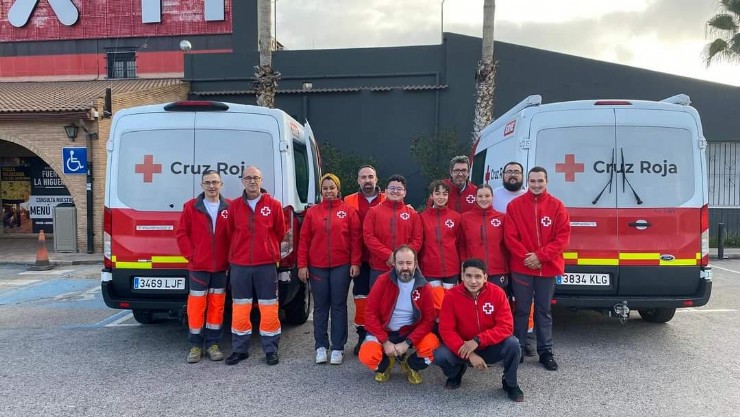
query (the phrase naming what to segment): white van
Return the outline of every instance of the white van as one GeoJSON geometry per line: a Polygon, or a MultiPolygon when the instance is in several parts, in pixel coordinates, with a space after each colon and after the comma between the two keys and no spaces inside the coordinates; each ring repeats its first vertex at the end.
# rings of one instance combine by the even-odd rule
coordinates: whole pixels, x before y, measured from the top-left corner
{"type": "Polygon", "coordinates": [[[708,302],[712,285],[709,263],[707,170],[705,152],[706,145],[698,113],[691,107],[689,97],[682,94],[658,102],[634,100],[589,100],[544,104],[540,95],[530,96],[484,129],[476,146],[471,180],[500,187],[504,165],[511,160],[522,163],[526,172],[536,165],[548,170],[548,191],[566,204],[571,219],[571,241],[565,254],[566,274],[558,278],[553,304],[567,307],[599,309],[625,320],[635,308],[646,321],[665,322],[672,318],[676,308],[701,306],[708,302]]]}
{"type": "Polygon", "coordinates": [[[288,323],[301,324],[307,320],[310,307],[310,292],[297,278],[296,265],[298,230],[303,210],[318,200],[320,171],[318,149],[309,126],[303,126],[281,110],[237,104],[206,101],[184,101],[124,109],[115,114],[107,147],[107,160],[104,211],[104,267],[101,277],[102,293],[106,304],[111,308],[132,309],[136,320],[142,323],[152,323],[154,313],[164,312],[183,317],[188,292],[187,261],[179,253],[175,233],[183,203],[201,193],[201,175],[205,170],[214,169],[220,173],[224,183],[223,194],[228,200],[240,196],[243,190],[240,177],[245,166],[259,166],[263,176],[263,188],[282,202],[290,230],[281,244],[281,262],[279,268],[279,297],[288,323]],[[157,283],[144,286],[141,282],[157,283]]]}

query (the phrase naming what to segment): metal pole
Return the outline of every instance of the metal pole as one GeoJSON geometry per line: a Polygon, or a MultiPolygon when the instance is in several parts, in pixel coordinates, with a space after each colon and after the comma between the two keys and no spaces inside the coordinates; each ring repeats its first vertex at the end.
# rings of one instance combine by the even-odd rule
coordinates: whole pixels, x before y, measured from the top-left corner
{"type": "Polygon", "coordinates": [[[723,259],[724,259],[724,227],[724,223],[718,223],[718,259],[722,260],[723,259]]]}
{"type": "Polygon", "coordinates": [[[441,30],[440,31],[441,39],[441,43],[445,42],[444,41],[444,4],[445,0],[441,0],[441,13],[440,26],[441,30]]]}
{"type": "Polygon", "coordinates": [[[91,136],[88,132],[86,145],[87,147],[87,164],[86,187],[86,203],[87,208],[86,212],[87,222],[87,253],[91,255],[94,251],[94,225],[93,218],[94,214],[93,205],[93,193],[92,189],[93,185],[93,154],[92,156],[93,149],[91,136]]]}

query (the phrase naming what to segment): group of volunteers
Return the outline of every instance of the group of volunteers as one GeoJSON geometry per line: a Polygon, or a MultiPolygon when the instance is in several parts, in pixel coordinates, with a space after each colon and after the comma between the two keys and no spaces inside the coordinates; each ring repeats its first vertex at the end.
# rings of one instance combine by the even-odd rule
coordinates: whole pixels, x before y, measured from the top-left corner
{"type": "MultiPolygon", "coordinates": [[[[314,299],[315,363],[342,364],[348,336],[347,296],[352,283],[358,341],[353,350],[363,364],[375,372],[374,381],[387,382],[397,362],[411,385],[423,382],[419,372],[434,363],[442,369],[448,390],[458,388],[468,367],[483,369],[497,362],[503,363],[502,387],[510,399],[523,402],[524,395],[517,381],[517,368],[525,356],[535,356],[530,334],[536,335],[536,352],[542,365],[550,371],[559,369],[553,355],[551,303],[556,277],[564,273],[563,253],[569,241],[570,224],[564,204],[547,192],[547,171],[535,166],[525,175],[522,164],[510,161],[502,170],[502,187],[494,189],[486,183],[478,187],[468,181],[471,164],[466,156],[457,156],[450,161],[450,178],[430,183],[428,206],[420,213],[405,203],[406,181],[402,175],[390,175],[384,192],[379,188],[376,168],[367,165],[360,168],[357,177],[359,191],[342,199],[340,178],[328,172],[320,180],[322,202],[306,210],[298,245],[298,278],[309,283],[314,299]]],[[[217,172],[207,170],[202,177],[203,194],[185,204],[177,232],[179,248],[190,264],[190,291],[187,304],[190,350],[186,361],[198,363],[204,352],[212,361],[225,358],[217,346],[221,337],[227,268],[233,297],[232,352],[224,362],[230,366],[248,358],[248,344],[252,333],[250,314],[255,294],[261,315],[259,333],[267,364],[278,364],[278,344],[281,331],[278,311],[276,266],[280,259],[279,245],[286,231],[281,204],[262,189],[259,168],[246,167],[243,175],[244,195],[228,202],[219,194],[223,184],[217,172]]]]}

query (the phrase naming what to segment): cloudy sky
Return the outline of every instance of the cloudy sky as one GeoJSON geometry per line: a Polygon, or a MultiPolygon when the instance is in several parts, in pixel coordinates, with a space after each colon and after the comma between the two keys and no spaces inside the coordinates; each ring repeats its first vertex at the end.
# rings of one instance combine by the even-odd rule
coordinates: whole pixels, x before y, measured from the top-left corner
{"type": "MultiPolygon", "coordinates": [[[[709,41],[705,37],[705,22],[719,9],[715,0],[496,0],[495,40],[585,57],[740,86],[740,64],[714,64],[707,70],[701,57],[702,48],[709,41]]],[[[290,50],[415,45],[440,43],[441,0],[277,0],[277,38],[290,50]]],[[[483,0],[444,0],[444,31],[481,37],[483,0]]]]}

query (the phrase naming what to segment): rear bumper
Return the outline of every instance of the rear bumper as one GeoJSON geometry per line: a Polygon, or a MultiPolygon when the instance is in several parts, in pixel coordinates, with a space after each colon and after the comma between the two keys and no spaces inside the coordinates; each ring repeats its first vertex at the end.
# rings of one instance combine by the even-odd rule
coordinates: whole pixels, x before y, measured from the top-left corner
{"type": "Polygon", "coordinates": [[[676,308],[687,307],[696,307],[706,305],[710,299],[712,286],[712,280],[701,280],[696,293],[688,296],[625,296],[611,295],[607,296],[585,295],[562,295],[556,294],[553,298],[553,305],[572,308],[587,309],[611,309],[617,304],[625,302],[630,309],[676,308]]]}

